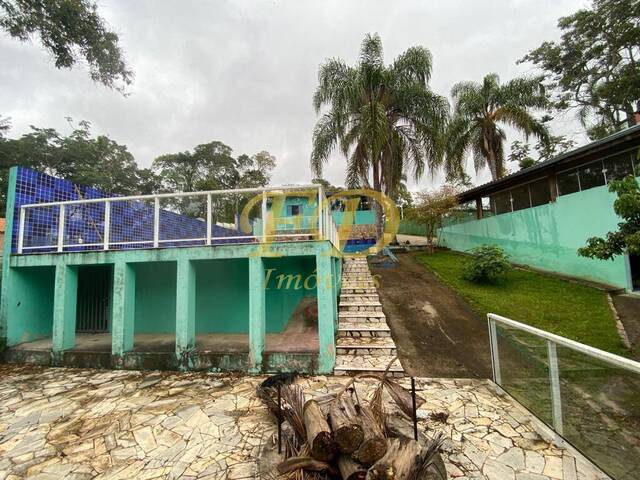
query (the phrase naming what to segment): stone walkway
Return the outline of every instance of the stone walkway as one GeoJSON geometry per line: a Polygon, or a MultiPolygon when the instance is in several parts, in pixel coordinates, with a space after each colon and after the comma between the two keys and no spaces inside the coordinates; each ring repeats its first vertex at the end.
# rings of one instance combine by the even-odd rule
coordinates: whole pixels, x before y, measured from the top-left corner
{"type": "MultiPolygon", "coordinates": [[[[157,478],[208,479],[235,479],[276,478],[259,472],[259,461],[265,450],[274,451],[275,424],[255,394],[255,387],[263,378],[220,376],[198,373],[107,371],[0,365],[0,480],[24,478],[43,479],[152,479],[157,478]]],[[[580,457],[552,445],[537,432],[527,413],[509,398],[497,396],[486,381],[418,379],[417,386],[426,402],[418,412],[420,429],[430,437],[441,431],[446,438],[443,454],[450,476],[461,480],[482,479],[497,480],[608,479],[580,457]],[[440,412],[449,414],[445,422],[432,420],[428,415],[440,412]]],[[[339,390],[347,378],[315,376],[299,380],[309,398],[339,390]]],[[[369,394],[375,385],[373,380],[358,380],[359,390],[369,394]]]]}

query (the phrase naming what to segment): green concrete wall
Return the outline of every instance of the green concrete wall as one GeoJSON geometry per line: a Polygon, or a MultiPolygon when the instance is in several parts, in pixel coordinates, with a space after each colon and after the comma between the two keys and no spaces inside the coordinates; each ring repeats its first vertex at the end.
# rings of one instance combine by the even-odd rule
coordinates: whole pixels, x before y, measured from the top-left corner
{"type": "Polygon", "coordinates": [[[135,278],[135,313],[134,330],[136,334],[143,333],[175,333],[176,327],[176,262],[155,262],[153,263],[140,263],[134,264],[135,278]]]}
{"type": "MultiPolygon", "coordinates": [[[[353,220],[353,225],[371,225],[375,224],[375,212],[372,210],[364,210],[360,211],[356,211],[353,220]]],[[[345,216],[345,212],[334,211],[332,214],[334,220],[338,226],[342,225],[345,216]]]]}
{"type": "Polygon", "coordinates": [[[603,186],[558,197],[554,203],[448,226],[439,230],[440,243],[454,250],[464,251],[482,244],[495,244],[501,247],[510,255],[511,261],[541,269],[603,283],[621,288],[630,288],[626,261],[625,257],[617,257],[612,261],[592,260],[578,256],[577,249],[585,244],[588,237],[603,236],[609,231],[616,229],[619,218],[613,213],[613,205],[616,195],[603,186]]]}
{"type": "Polygon", "coordinates": [[[8,290],[8,315],[7,344],[12,345],[52,336],[53,327],[53,307],[54,299],[55,267],[29,267],[31,268],[12,269],[11,276],[11,284],[8,290]]]}

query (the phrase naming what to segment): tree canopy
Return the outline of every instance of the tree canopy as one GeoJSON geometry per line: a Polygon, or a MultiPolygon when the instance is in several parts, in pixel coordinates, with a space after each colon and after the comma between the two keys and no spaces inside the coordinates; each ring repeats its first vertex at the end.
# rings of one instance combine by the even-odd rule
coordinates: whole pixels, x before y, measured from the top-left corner
{"type": "Polygon", "coordinates": [[[53,57],[56,68],[72,68],[81,60],[86,61],[92,79],[110,88],[114,88],[122,92],[133,81],[133,73],[126,64],[117,33],[111,31],[98,13],[96,4],[88,0],[0,0],[0,27],[13,37],[25,42],[37,36],[41,44],[53,57]]]}
{"type": "Polygon", "coordinates": [[[432,69],[432,56],[427,48],[419,46],[411,47],[401,54],[389,65],[384,64],[382,43],[379,36],[367,34],[362,42],[359,61],[355,66],[349,66],[340,58],[331,58],[319,67],[318,84],[312,101],[317,113],[323,112],[314,129],[311,159],[311,167],[317,177],[321,177],[324,164],[337,147],[347,159],[346,180],[347,188],[368,187],[392,196],[400,184],[403,173],[410,172],[418,180],[426,169],[433,170],[441,165],[443,146],[442,134],[448,117],[448,103],[445,98],[432,92],[428,85],[432,69]]]}
{"type": "Polygon", "coordinates": [[[634,111],[640,107],[637,103],[640,99],[640,0],[594,0],[590,9],[582,9],[572,15],[560,18],[557,24],[562,34],[559,41],[547,41],[527,54],[521,61],[531,62],[543,71],[547,82],[555,93],[554,104],[559,110],[577,109],[579,117],[592,139],[601,138],[622,128],[635,124],[634,111]]]}
{"type": "Polygon", "coordinates": [[[548,98],[539,78],[515,78],[502,85],[497,74],[487,74],[481,83],[473,82],[461,82],[454,85],[451,92],[454,103],[454,114],[447,131],[447,164],[461,169],[468,151],[472,153],[476,172],[487,166],[494,180],[502,177],[506,172],[505,166],[504,143],[507,137],[503,126],[509,126],[523,133],[527,138],[532,135],[541,140],[546,141],[549,135],[545,122],[534,115],[535,111],[544,110],[548,104],[548,98]]]}

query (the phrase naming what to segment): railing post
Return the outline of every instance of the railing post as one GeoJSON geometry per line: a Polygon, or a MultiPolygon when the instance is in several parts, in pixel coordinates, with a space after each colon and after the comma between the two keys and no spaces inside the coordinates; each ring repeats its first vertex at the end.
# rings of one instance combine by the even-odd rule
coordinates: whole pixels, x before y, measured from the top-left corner
{"type": "Polygon", "coordinates": [[[24,230],[26,213],[24,207],[20,207],[19,222],[18,240],[17,249],[17,253],[22,254],[24,239],[24,230]]]}
{"type": "Polygon", "coordinates": [[[321,184],[318,188],[318,223],[319,239],[323,239],[323,225],[324,207],[322,199],[323,194],[323,190],[321,184]]]}
{"type": "Polygon", "coordinates": [[[499,353],[498,347],[497,332],[496,324],[495,320],[488,316],[488,322],[490,343],[491,359],[492,368],[493,376],[493,380],[497,385],[501,386],[501,375],[499,353]]]}
{"type": "Polygon", "coordinates": [[[551,390],[551,394],[553,421],[553,425],[555,430],[559,435],[563,435],[563,424],[562,407],[558,363],[556,346],[554,342],[547,340],[547,348],[549,367],[549,377],[551,390]]]}
{"type": "Polygon", "coordinates": [[[159,241],[160,219],[160,202],[158,197],[154,197],[154,226],[153,243],[153,247],[156,248],[159,246],[159,241]]]}
{"type": "Polygon", "coordinates": [[[109,250],[110,236],[110,201],[105,201],[104,221],[103,244],[103,250],[109,250]]]}
{"type": "Polygon", "coordinates": [[[62,253],[64,246],[64,237],[65,215],[65,205],[61,204],[59,207],[59,219],[58,228],[57,251],[62,253]]]}
{"type": "Polygon", "coordinates": [[[263,195],[261,208],[262,224],[262,239],[263,243],[267,243],[267,230],[268,232],[267,225],[267,198],[266,191],[263,190],[263,195]]]}
{"type": "Polygon", "coordinates": [[[211,245],[212,229],[212,199],[211,194],[207,194],[207,209],[206,232],[206,245],[211,245]]]}

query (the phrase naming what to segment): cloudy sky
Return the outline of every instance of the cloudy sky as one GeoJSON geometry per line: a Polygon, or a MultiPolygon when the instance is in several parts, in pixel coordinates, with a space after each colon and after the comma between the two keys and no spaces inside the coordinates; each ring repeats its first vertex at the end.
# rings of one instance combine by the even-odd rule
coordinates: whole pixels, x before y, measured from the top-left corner
{"type": "MultiPolygon", "coordinates": [[[[584,0],[564,0],[330,1],[156,1],[99,0],[99,10],[120,37],[126,57],[136,76],[127,98],[91,82],[83,66],[72,70],[56,70],[52,61],[36,42],[23,45],[0,32],[0,115],[11,117],[13,137],[28,131],[30,125],[70,131],[65,117],[92,122],[94,134],[105,134],[128,147],[140,165],[148,167],[157,155],[192,149],[197,144],[219,139],[233,148],[236,154],[267,150],[277,157],[278,165],[273,178],[273,184],[308,182],[311,178],[309,163],[312,129],[317,118],[310,104],[319,64],[329,57],[340,57],[353,64],[356,60],[361,40],[367,32],[378,32],[382,37],[387,63],[412,44],[429,47],[435,60],[431,88],[445,96],[456,81],[481,79],[487,72],[497,72],[504,81],[519,74],[532,72],[529,65],[516,65],[516,60],[545,40],[558,38],[557,19],[589,4],[584,0]]],[[[556,132],[572,135],[581,143],[585,142],[579,125],[570,114],[555,120],[556,132]]],[[[344,158],[335,153],[327,165],[325,177],[334,184],[343,184],[344,158]]],[[[424,188],[440,183],[442,179],[426,176],[410,188],[424,188]]],[[[479,184],[489,178],[488,172],[470,174],[479,184]]]]}

